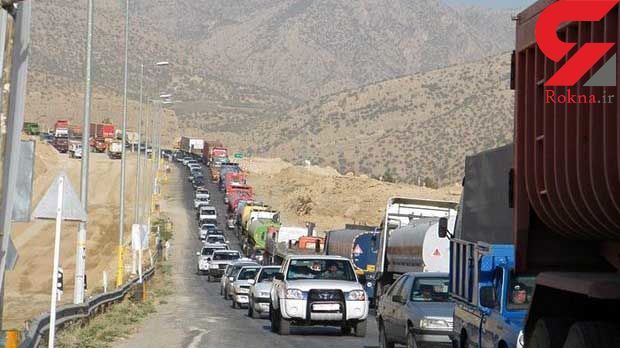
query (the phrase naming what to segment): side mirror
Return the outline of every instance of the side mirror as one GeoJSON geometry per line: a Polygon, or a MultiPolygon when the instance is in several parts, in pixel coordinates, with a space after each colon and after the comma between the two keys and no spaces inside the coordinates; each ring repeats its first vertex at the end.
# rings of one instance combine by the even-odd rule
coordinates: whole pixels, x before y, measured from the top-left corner
{"type": "Polygon", "coordinates": [[[226,244],[230,244],[230,241],[225,241],[226,244]]]}
{"type": "Polygon", "coordinates": [[[438,228],[438,234],[439,238],[445,238],[447,237],[449,233],[448,228],[448,219],[444,217],[443,217],[439,219],[438,228]]]}
{"type": "Polygon", "coordinates": [[[277,280],[283,281],[284,279],[284,274],[280,272],[279,273],[275,273],[277,274],[273,277],[277,280]]]}
{"type": "Polygon", "coordinates": [[[248,279],[248,283],[251,285],[254,285],[256,283],[254,279],[250,279],[249,281],[248,279]]]}
{"type": "Polygon", "coordinates": [[[496,303],[495,298],[495,291],[494,287],[490,286],[485,286],[480,288],[480,305],[487,308],[491,309],[495,308],[496,303]]]}
{"type": "Polygon", "coordinates": [[[200,252],[196,252],[196,255],[199,256],[202,254],[200,252]]]}
{"type": "Polygon", "coordinates": [[[402,296],[398,295],[393,295],[392,298],[392,302],[401,303],[403,303],[404,302],[402,298],[402,296]]]}

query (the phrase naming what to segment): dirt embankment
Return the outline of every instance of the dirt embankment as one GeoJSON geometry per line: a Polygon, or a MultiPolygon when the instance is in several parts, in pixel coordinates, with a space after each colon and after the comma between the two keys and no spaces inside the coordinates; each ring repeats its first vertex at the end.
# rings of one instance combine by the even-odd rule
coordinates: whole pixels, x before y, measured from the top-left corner
{"type": "MultiPolygon", "coordinates": [[[[49,311],[53,259],[54,221],[33,220],[27,223],[13,223],[12,237],[18,251],[19,257],[15,270],[7,273],[4,315],[5,328],[20,328],[24,321],[39,313],[49,311]]],[[[109,159],[107,155],[91,153],[90,160],[89,199],[89,219],[87,239],[87,267],[88,295],[101,291],[103,270],[108,273],[108,288],[113,288],[116,270],[116,255],[119,236],[120,169],[122,161],[109,159]]],[[[67,173],[72,186],[79,196],[81,161],[59,153],[48,144],[37,142],[36,148],[33,209],[45,193],[57,174],[63,170],[67,173]]],[[[70,303],[73,299],[76,240],[78,224],[74,222],[65,222],[62,227],[60,263],[64,271],[64,293],[61,303],[70,303]]],[[[125,236],[128,243],[134,215],[134,199],[136,184],[135,172],[136,160],[135,154],[130,154],[127,161],[125,215],[125,236]]],[[[125,261],[126,269],[130,266],[130,255],[126,253],[125,261]]]]}
{"type": "Polygon", "coordinates": [[[249,184],[253,186],[258,200],[269,204],[281,212],[282,219],[285,224],[303,226],[307,222],[315,222],[319,231],[341,228],[348,223],[357,223],[377,225],[380,221],[389,197],[398,196],[424,199],[458,201],[462,188],[458,185],[445,187],[438,190],[409,185],[387,183],[362,176],[341,175],[335,169],[312,166],[301,167],[292,165],[279,159],[251,158],[242,161],[242,165],[249,173],[249,184]]]}

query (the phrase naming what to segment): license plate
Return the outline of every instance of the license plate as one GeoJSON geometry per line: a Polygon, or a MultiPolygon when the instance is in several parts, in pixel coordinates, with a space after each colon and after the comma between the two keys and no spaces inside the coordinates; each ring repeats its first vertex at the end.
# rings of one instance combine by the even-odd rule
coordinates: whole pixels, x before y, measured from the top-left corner
{"type": "Polygon", "coordinates": [[[337,311],[340,309],[340,305],[338,304],[313,304],[312,307],[313,310],[318,311],[337,311]]]}

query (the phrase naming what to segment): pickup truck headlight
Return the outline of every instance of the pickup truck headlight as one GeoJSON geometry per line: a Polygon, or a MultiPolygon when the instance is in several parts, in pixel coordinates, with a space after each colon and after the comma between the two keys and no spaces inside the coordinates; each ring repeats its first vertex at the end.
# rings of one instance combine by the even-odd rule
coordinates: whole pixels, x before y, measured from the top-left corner
{"type": "Polygon", "coordinates": [[[346,300],[349,301],[362,301],[366,300],[366,294],[364,290],[353,290],[348,293],[346,300]]]}
{"type": "Polygon", "coordinates": [[[286,299],[292,299],[301,300],[305,299],[304,292],[298,289],[287,289],[286,294],[286,299]]]}
{"type": "Polygon", "coordinates": [[[421,320],[420,321],[420,328],[423,329],[450,329],[452,328],[452,324],[447,320],[441,319],[423,319],[421,320]]]}

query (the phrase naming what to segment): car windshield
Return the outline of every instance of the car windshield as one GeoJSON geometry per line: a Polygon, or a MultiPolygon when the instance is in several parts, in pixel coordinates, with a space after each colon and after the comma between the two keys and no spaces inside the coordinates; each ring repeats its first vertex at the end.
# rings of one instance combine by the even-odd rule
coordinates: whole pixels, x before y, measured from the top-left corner
{"type": "Polygon", "coordinates": [[[202,255],[211,255],[216,250],[220,250],[224,248],[222,247],[209,247],[207,248],[203,248],[202,251],[202,255]]]}
{"type": "Polygon", "coordinates": [[[449,301],[449,296],[448,291],[449,281],[449,277],[425,277],[423,278],[415,278],[411,293],[411,301],[416,302],[445,302],[449,301]]]}
{"type": "Polygon", "coordinates": [[[287,280],[307,279],[322,280],[356,281],[356,278],[350,262],[347,260],[312,259],[299,259],[290,261],[286,277],[287,280]]]}
{"type": "Polygon", "coordinates": [[[258,282],[266,282],[273,281],[274,276],[280,271],[280,268],[263,268],[261,272],[259,277],[258,282]]]}
{"type": "Polygon", "coordinates": [[[207,243],[224,242],[225,240],[226,239],[222,236],[224,235],[212,235],[207,238],[207,243]]]}
{"type": "Polygon", "coordinates": [[[510,310],[524,310],[528,308],[532,297],[535,284],[535,277],[528,277],[524,276],[518,277],[513,274],[511,274],[509,293],[509,296],[507,300],[507,308],[510,310]]]}
{"type": "Polygon", "coordinates": [[[216,253],[213,255],[213,259],[214,261],[231,260],[235,260],[240,258],[240,257],[239,253],[233,252],[235,253],[216,253]]]}
{"type": "Polygon", "coordinates": [[[242,268],[237,278],[239,280],[245,280],[254,279],[257,273],[260,268],[242,268]]]}

